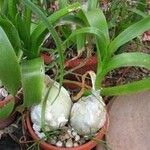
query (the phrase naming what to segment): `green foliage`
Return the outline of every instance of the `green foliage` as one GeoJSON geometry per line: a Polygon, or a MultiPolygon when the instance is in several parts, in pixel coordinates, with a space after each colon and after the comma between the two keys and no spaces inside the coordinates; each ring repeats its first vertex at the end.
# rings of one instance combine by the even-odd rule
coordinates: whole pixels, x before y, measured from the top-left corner
{"type": "Polygon", "coordinates": [[[109,48],[110,53],[114,53],[119,47],[135,38],[140,35],[146,31],[150,29],[150,16],[148,16],[134,24],[130,26],[122,32],[116,37],[114,39],[110,44],[108,50],[109,48]]]}
{"type": "Polygon", "coordinates": [[[14,49],[17,56],[18,56],[20,51],[21,45],[21,43],[19,35],[17,30],[13,24],[12,25],[11,21],[8,20],[10,19],[4,18],[0,18],[0,25],[3,29],[7,35],[7,36],[9,39],[9,40],[11,43],[14,49]]]}
{"type": "Polygon", "coordinates": [[[3,106],[5,107],[0,108],[0,118],[5,118],[9,117],[9,116],[12,112],[14,108],[15,102],[14,98],[12,97],[8,103],[3,106]]]}
{"type": "Polygon", "coordinates": [[[143,16],[144,15],[145,17],[146,13],[147,4],[146,0],[129,1],[117,0],[113,0],[113,2],[111,2],[111,6],[109,5],[108,4],[108,8],[105,13],[108,21],[109,29],[111,29],[110,36],[112,38],[119,34],[121,32],[128,27],[133,24],[140,20],[143,16]]]}
{"type": "MultiPolygon", "coordinates": [[[[134,66],[139,67],[143,67],[147,69],[150,69],[150,55],[148,54],[141,53],[137,52],[131,53],[124,53],[117,55],[115,53],[120,47],[142,34],[146,31],[150,29],[150,17],[148,16],[143,17],[145,18],[131,25],[120,33],[117,37],[115,37],[112,41],[108,40],[110,39],[110,35],[108,31],[108,24],[102,11],[96,8],[86,12],[84,11],[80,12],[80,16],[82,13],[82,18],[83,22],[86,22],[88,27],[84,27],[80,29],[75,30],[67,39],[64,44],[66,43],[74,37],[78,35],[86,33],[88,35],[87,36],[92,34],[96,41],[95,41],[97,53],[98,61],[97,74],[95,87],[98,89],[103,88],[102,86],[102,82],[105,77],[110,71],[120,67],[134,66]]],[[[134,92],[142,91],[143,90],[150,89],[149,78],[138,81],[129,84],[117,86],[118,87],[111,87],[105,88],[102,90],[102,94],[107,95],[115,95],[126,94],[134,92]]]]}
{"type": "Polygon", "coordinates": [[[34,104],[38,104],[42,99],[42,98],[44,91],[44,66],[43,62],[41,58],[34,58],[36,59],[27,60],[23,61],[21,65],[22,71],[22,84],[24,96],[24,101],[23,105],[26,107],[28,107],[32,105],[34,102],[34,104]]]}
{"type": "Polygon", "coordinates": [[[101,92],[102,95],[111,96],[115,96],[129,94],[137,92],[146,91],[144,90],[149,90],[150,88],[150,79],[149,77],[142,80],[138,81],[131,82],[133,83],[128,83],[124,85],[122,85],[111,87],[103,88],[101,92]]]}
{"type": "MultiPolygon", "coordinates": [[[[56,23],[63,17],[74,11],[80,9],[80,5],[77,3],[64,8],[65,9],[60,10],[52,15],[47,17],[40,8],[28,0],[18,1],[7,0],[6,7],[8,11],[4,13],[1,8],[0,25],[0,62],[1,60],[0,67],[0,79],[9,92],[15,96],[19,88],[23,87],[24,98],[23,103],[23,107],[28,107],[34,104],[40,103],[43,97],[44,83],[44,77],[45,73],[44,69],[43,60],[39,59],[41,45],[44,40],[46,35],[50,33],[54,39],[57,47],[56,51],[59,55],[60,76],[61,74],[60,81],[62,84],[63,76],[63,64],[64,59],[63,54],[64,50],[62,42],[58,34],[55,29],[56,23]],[[40,19],[40,21],[36,21],[37,24],[31,33],[31,27],[35,21],[34,19],[32,22],[32,13],[35,13],[40,19]],[[19,13],[19,7],[23,9],[19,13]]],[[[3,109],[2,113],[5,113],[6,109],[3,109]]],[[[11,108],[15,106],[10,104],[11,108]]],[[[14,109],[10,109],[10,113],[14,109]]]]}
{"type": "Polygon", "coordinates": [[[19,89],[21,77],[20,69],[18,59],[13,48],[10,43],[7,37],[7,36],[2,28],[0,26],[0,63],[0,79],[5,86],[11,94],[15,95],[18,89],[19,89]]]}

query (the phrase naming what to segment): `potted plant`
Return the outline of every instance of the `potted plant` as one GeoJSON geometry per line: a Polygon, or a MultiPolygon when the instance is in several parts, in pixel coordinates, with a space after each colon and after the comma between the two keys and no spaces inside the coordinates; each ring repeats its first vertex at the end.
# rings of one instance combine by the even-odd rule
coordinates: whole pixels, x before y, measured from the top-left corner
{"type": "MultiPolygon", "coordinates": [[[[35,131],[36,132],[33,132],[36,136],[36,139],[39,139],[43,137],[45,130],[50,130],[47,132],[51,132],[51,129],[54,128],[57,132],[57,128],[59,131],[59,127],[64,127],[69,117],[71,109],[72,109],[72,102],[69,94],[67,90],[62,87],[61,88],[62,80],[63,76],[60,75],[61,79],[59,83],[50,79],[46,79],[46,90],[47,91],[43,92],[45,96],[40,104],[31,108],[32,123],[31,123],[30,116],[29,118],[30,112],[27,116],[27,126],[29,130],[30,134],[33,130],[32,127],[30,128],[31,125],[33,122],[33,127],[35,131]],[[42,132],[44,133],[40,133],[39,128],[39,123],[37,126],[36,121],[41,122],[42,126],[40,130],[44,131],[42,132]],[[46,117],[40,117],[39,119],[40,113],[46,117]],[[55,119],[51,120],[54,116],[55,119]],[[46,123],[44,122],[48,122],[48,124],[46,123]],[[52,128],[48,128],[51,127],[53,127],[52,128]]],[[[97,136],[97,137],[102,138],[106,130],[106,124],[107,126],[106,117],[106,112],[105,105],[102,100],[101,96],[100,96],[98,91],[98,93],[93,90],[94,94],[98,95],[97,97],[99,100],[98,102],[95,97],[94,102],[95,100],[96,106],[94,106],[98,112],[97,116],[102,116],[103,117],[99,117],[98,121],[94,121],[94,126],[91,133],[91,125],[87,130],[88,134],[92,133],[95,134],[101,127],[102,129],[97,136]]],[[[49,30],[49,24],[46,17],[44,15],[33,3],[27,0],[25,0],[25,4],[32,10],[42,18],[44,23],[45,23],[45,25],[49,30]]],[[[94,147],[96,144],[96,142],[90,141],[90,142],[84,145],[82,145],[80,149],[87,147],[88,149],[94,147]]],[[[94,100],[91,101],[92,94],[89,98],[89,106],[93,101],[94,100]]],[[[79,136],[75,131],[75,133],[78,139],[80,137],[79,136]]],[[[56,44],[59,44],[59,41],[56,41],[56,44]]],[[[62,42],[60,44],[64,46],[62,42]]],[[[43,146],[42,142],[40,146],[43,146]]],[[[33,138],[35,138],[34,135],[33,138]]]]}
{"type": "MultiPolygon", "coordinates": [[[[67,39],[63,44],[65,47],[69,46],[71,40],[76,36],[82,34],[87,34],[94,35],[95,39],[96,50],[98,59],[98,63],[96,77],[91,71],[90,73],[93,82],[94,88],[92,92],[95,91],[98,95],[91,93],[86,97],[82,98],[82,96],[72,107],[68,106],[69,108],[65,107],[65,110],[69,110],[71,111],[70,121],[71,125],[75,128],[76,132],[81,135],[86,133],[82,127],[93,129],[91,125],[84,127],[84,117],[87,118],[88,114],[85,115],[86,107],[82,102],[87,98],[87,104],[91,96],[94,96],[99,99],[99,89],[102,95],[116,96],[117,95],[127,94],[144,90],[149,89],[150,79],[146,78],[142,80],[131,83],[126,84],[113,87],[102,87],[102,82],[105,76],[110,71],[119,67],[134,66],[144,67],[145,68],[150,69],[150,56],[147,54],[139,52],[135,52],[118,54],[114,53],[118,50],[118,48],[140,35],[145,31],[149,30],[150,26],[150,17],[148,16],[132,25],[127,28],[111,41],[109,36],[108,25],[105,17],[103,13],[100,9],[95,8],[85,13],[84,11],[80,12],[82,19],[85,19],[86,27],[81,28],[74,31],[67,39]],[[80,113],[83,111],[82,118],[80,113]],[[79,106],[83,106],[84,110],[79,106]],[[73,108],[78,106],[78,109],[73,108]]],[[[44,140],[47,140],[47,137],[52,137],[56,134],[60,133],[59,131],[59,127],[64,125],[67,121],[69,115],[67,111],[67,118],[58,118],[61,116],[61,112],[57,111],[59,107],[61,110],[65,102],[62,95],[62,97],[59,96],[64,92],[61,91],[66,91],[62,86],[59,90],[59,84],[53,81],[48,81],[51,87],[48,91],[49,91],[51,96],[46,95],[48,99],[43,103],[33,107],[31,110],[31,119],[28,114],[27,121],[27,126],[33,138],[45,149],[65,149],[87,149],[91,149],[93,146],[85,147],[84,144],[75,148],[64,148],[67,147],[71,147],[70,145],[64,146],[61,142],[57,143],[56,140],[53,144],[58,146],[53,146],[45,143],[44,140]],[[57,128],[53,127],[57,124],[57,128]],[[53,92],[55,93],[53,97],[53,92]],[[57,89],[56,91],[53,89],[57,89]]],[[[67,96],[67,104],[71,103],[70,102],[69,95],[65,92],[67,96]]],[[[37,8],[32,5],[32,8],[37,8]]],[[[101,104],[103,103],[101,100],[101,104]]],[[[92,106],[91,109],[93,111],[92,106]]]]}
{"type": "MultiPolygon", "coordinates": [[[[79,4],[75,4],[67,7],[67,8],[59,10],[59,11],[53,14],[48,17],[50,24],[49,31],[45,26],[45,24],[40,21],[36,24],[32,22],[31,11],[24,5],[24,1],[13,1],[8,0],[4,1],[1,1],[0,28],[0,78],[2,82],[2,86],[4,86],[8,93],[8,96],[0,101],[0,114],[1,122],[4,122],[4,120],[10,119],[11,114],[13,119],[17,108],[17,110],[21,110],[22,106],[25,108],[30,106],[34,104],[38,104],[42,98],[44,86],[44,76],[45,74],[44,69],[44,65],[43,61],[40,56],[40,49],[45,37],[50,31],[52,36],[54,37],[57,44],[55,45],[59,45],[59,38],[51,23],[54,24],[62,17],[79,8],[79,4]],[[16,95],[20,89],[23,91],[23,101],[19,101],[23,105],[16,107],[17,95],[16,95]],[[21,7],[23,9],[20,11],[21,7]]],[[[61,65],[64,59],[60,58],[60,62],[61,65]]],[[[58,52],[61,55],[62,46],[58,52]]],[[[7,126],[13,121],[9,121],[6,125],[7,126]]],[[[60,65],[61,69],[64,66],[60,65]]],[[[3,128],[4,126],[0,127],[3,128]]]]}

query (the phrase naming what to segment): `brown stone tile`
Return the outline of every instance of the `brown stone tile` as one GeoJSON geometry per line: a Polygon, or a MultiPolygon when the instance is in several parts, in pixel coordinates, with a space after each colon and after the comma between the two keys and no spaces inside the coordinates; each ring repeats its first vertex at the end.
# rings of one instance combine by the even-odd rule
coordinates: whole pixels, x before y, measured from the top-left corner
{"type": "MultiPolygon", "coordinates": [[[[110,146],[112,150],[150,150],[150,91],[146,91],[146,92],[130,95],[122,96],[116,98],[109,110],[110,124],[106,138],[109,148],[110,146]]],[[[102,149],[97,149],[100,150],[102,149]]]]}

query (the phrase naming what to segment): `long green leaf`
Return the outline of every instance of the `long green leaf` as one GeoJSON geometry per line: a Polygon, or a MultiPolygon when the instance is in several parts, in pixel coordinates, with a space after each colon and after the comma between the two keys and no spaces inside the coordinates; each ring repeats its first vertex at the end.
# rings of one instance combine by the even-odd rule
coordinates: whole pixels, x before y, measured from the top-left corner
{"type": "Polygon", "coordinates": [[[41,102],[44,91],[43,92],[44,88],[44,64],[41,58],[34,58],[36,59],[29,60],[25,60],[22,64],[22,84],[24,96],[23,106],[28,107],[34,104],[37,104],[41,102]]]}
{"type": "Polygon", "coordinates": [[[15,19],[16,21],[16,27],[17,27],[20,38],[23,42],[24,46],[25,49],[29,49],[30,50],[27,52],[31,53],[31,50],[29,48],[30,46],[30,41],[29,43],[30,39],[30,35],[28,30],[30,29],[27,29],[27,26],[25,22],[24,24],[24,21],[21,15],[19,14],[17,14],[15,19]]]}
{"type": "Polygon", "coordinates": [[[44,24],[47,28],[48,30],[51,34],[56,44],[58,53],[59,54],[59,58],[60,74],[60,80],[59,78],[60,84],[60,88],[63,82],[64,72],[64,62],[63,49],[64,51],[63,47],[62,42],[59,36],[53,26],[47,19],[47,18],[43,12],[31,2],[28,0],[24,0],[26,5],[41,18],[44,24]]]}
{"type": "Polygon", "coordinates": [[[132,25],[126,29],[121,33],[110,43],[108,51],[109,51],[109,53],[113,54],[119,47],[130,41],[136,37],[142,34],[146,31],[150,29],[150,16],[147,17],[136,23],[132,25]]]}
{"type": "Polygon", "coordinates": [[[144,18],[148,17],[148,14],[147,14],[140,10],[135,8],[131,9],[128,10],[132,12],[133,12],[138,15],[144,18]]]}
{"type": "Polygon", "coordinates": [[[131,66],[142,67],[149,69],[150,69],[150,55],[144,53],[138,52],[135,52],[131,53],[125,53],[114,56],[111,60],[107,61],[105,64],[101,64],[101,69],[97,71],[96,86],[97,87],[101,86],[102,81],[107,74],[112,70],[120,67],[127,67],[131,66]]]}
{"type": "Polygon", "coordinates": [[[66,7],[68,2],[68,0],[59,0],[59,5],[60,9],[66,7]]]}
{"type": "MultiPolygon", "coordinates": [[[[47,26],[43,23],[45,22],[43,22],[39,24],[33,32],[31,36],[32,43],[31,46],[31,50],[35,53],[36,57],[39,53],[39,47],[42,43],[44,38],[48,33],[47,26]]],[[[79,9],[80,9],[80,4],[78,3],[74,3],[76,4],[71,5],[56,12],[47,18],[47,21],[51,24],[53,25],[56,24],[57,21],[66,15],[70,13],[79,9]]]]}
{"type": "Polygon", "coordinates": [[[30,35],[31,21],[31,16],[32,18],[31,14],[31,10],[26,7],[25,8],[23,17],[24,23],[27,29],[28,35],[30,35]]]}
{"type": "Polygon", "coordinates": [[[150,69],[150,55],[148,54],[147,54],[140,52],[133,52],[131,53],[125,53],[114,56],[107,64],[108,65],[104,67],[106,67],[103,72],[103,75],[105,75],[110,71],[117,68],[122,67],[132,66],[143,67],[149,69],[150,69]]]}
{"type": "Polygon", "coordinates": [[[67,43],[67,46],[69,41],[78,35],[83,34],[91,34],[97,37],[99,40],[100,45],[101,49],[101,51],[103,47],[103,50],[107,50],[107,46],[106,39],[104,35],[98,28],[92,27],[83,27],[83,28],[75,30],[66,40],[65,42],[64,40],[64,45],[66,45],[67,43]]]}
{"type": "Polygon", "coordinates": [[[108,54],[108,52],[107,48],[110,42],[110,40],[108,26],[104,13],[99,9],[92,9],[92,10],[85,13],[85,17],[86,16],[90,26],[92,27],[96,27],[97,28],[101,31],[105,38],[104,39],[100,38],[100,40],[96,38],[97,55],[98,57],[97,74],[96,79],[96,86],[95,84],[96,88],[97,88],[101,85],[97,84],[98,83],[100,78],[99,75],[100,75],[99,72],[101,72],[103,65],[102,67],[103,63],[102,64],[103,60],[105,60],[108,54]],[[105,42],[105,47],[103,43],[105,42]]]}
{"type": "Polygon", "coordinates": [[[139,81],[135,81],[132,83],[130,83],[123,85],[112,87],[102,88],[101,94],[104,95],[111,96],[115,96],[129,94],[143,91],[148,90],[150,90],[150,77],[139,81]]]}
{"type": "Polygon", "coordinates": [[[148,1],[146,0],[140,0],[136,3],[138,3],[137,9],[138,9],[144,12],[144,10],[145,12],[148,4],[148,1]]]}
{"type": "Polygon", "coordinates": [[[15,26],[15,19],[14,19],[17,13],[17,1],[19,0],[7,0],[8,2],[8,16],[9,18],[13,23],[15,26]]]}
{"type": "Polygon", "coordinates": [[[0,119],[6,118],[10,116],[10,115],[13,111],[14,109],[15,101],[13,97],[11,99],[4,107],[0,108],[0,119]]]}
{"type": "Polygon", "coordinates": [[[98,4],[98,0],[88,0],[88,10],[92,10],[96,8],[98,4]]]}
{"type": "Polygon", "coordinates": [[[7,8],[8,4],[8,1],[6,0],[0,0],[1,1],[0,12],[3,14],[7,15],[8,11],[8,6],[7,8]]]}
{"type": "Polygon", "coordinates": [[[78,35],[77,38],[77,42],[76,40],[77,45],[77,49],[78,55],[83,54],[81,53],[85,50],[86,36],[84,35],[78,35]]]}
{"type": "Polygon", "coordinates": [[[0,18],[0,25],[3,29],[7,35],[7,36],[9,39],[9,40],[11,43],[15,51],[17,56],[18,56],[21,46],[21,44],[18,32],[14,25],[7,19],[4,19],[0,18]]]}
{"type": "Polygon", "coordinates": [[[0,13],[2,11],[4,3],[4,0],[0,0],[0,13]]]}
{"type": "Polygon", "coordinates": [[[85,11],[85,16],[86,16],[90,26],[93,27],[95,27],[99,29],[104,35],[107,41],[105,42],[109,43],[110,42],[109,35],[108,26],[104,13],[101,11],[103,10],[101,10],[97,8],[98,9],[94,9],[90,11],[86,12],[85,11]]]}
{"type": "Polygon", "coordinates": [[[12,46],[9,41],[7,36],[1,27],[0,28],[0,80],[1,80],[3,84],[12,95],[15,95],[20,85],[21,79],[20,67],[18,61],[18,59],[14,51],[12,46]]]}

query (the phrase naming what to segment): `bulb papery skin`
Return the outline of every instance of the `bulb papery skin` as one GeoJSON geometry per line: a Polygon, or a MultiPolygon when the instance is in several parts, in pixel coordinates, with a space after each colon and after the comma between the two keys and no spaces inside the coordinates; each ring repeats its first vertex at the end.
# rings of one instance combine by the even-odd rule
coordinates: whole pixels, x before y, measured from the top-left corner
{"type": "MultiPolygon", "coordinates": [[[[70,96],[68,92],[63,86],[62,86],[59,91],[59,83],[53,81],[53,84],[52,81],[51,79],[49,82],[50,89],[51,88],[49,93],[48,98],[46,102],[45,115],[45,130],[48,131],[55,129],[57,129],[65,125],[68,121],[68,120],[70,113],[72,105],[72,102],[70,96]]],[[[34,126],[36,125],[39,126],[41,125],[41,114],[42,106],[40,103],[39,105],[33,106],[31,109],[31,120],[34,126]]],[[[48,87],[46,87],[45,94],[48,90],[48,87]]],[[[44,117],[43,115],[42,117],[44,117]]]]}
{"type": "Polygon", "coordinates": [[[101,96],[99,95],[97,91],[96,92],[92,92],[94,93],[90,95],[85,97],[80,98],[78,102],[74,103],[74,104],[71,110],[70,123],[73,128],[77,131],[79,135],[88,135],[97,133],[98,130],[102,127],[103,127],[106,120],[106,108],[101,96]]]}

